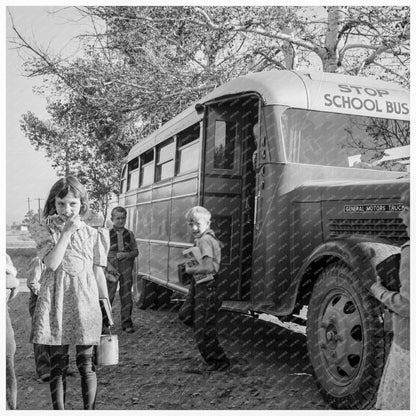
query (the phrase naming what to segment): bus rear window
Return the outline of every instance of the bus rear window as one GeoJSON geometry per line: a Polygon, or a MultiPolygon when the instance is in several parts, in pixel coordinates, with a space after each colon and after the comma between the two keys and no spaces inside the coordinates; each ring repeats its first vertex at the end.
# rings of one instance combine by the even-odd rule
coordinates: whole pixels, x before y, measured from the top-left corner
{"type": "Polygon", "coordinates": [[[408,121],[386,119],[297,109],[287,109],[281,116],[284,145],[288,162],[319,165],[402,171],[406,171],[409,163],[410,149],[410,126],[408,121]]]}

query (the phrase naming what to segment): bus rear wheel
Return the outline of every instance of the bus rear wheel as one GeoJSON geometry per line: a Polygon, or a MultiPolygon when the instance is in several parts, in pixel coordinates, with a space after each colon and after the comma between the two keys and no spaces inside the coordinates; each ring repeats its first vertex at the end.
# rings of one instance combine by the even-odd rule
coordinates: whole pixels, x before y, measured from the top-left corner
{"type": "Polygon", "coordinates": [[[333,408],[340,409],[367,409],[372,407],[375,401],[385,359],[385,344],[387,337],[385,339],[380,305],[363,287],[358,276],[344,265],[336,264],[325,269],[318,278],[313,290],[311,300],[308,308],[307,329],[307,341],[309,357],[313,367],[315,379],[322,395],[333,408]]]}
{"type": "Polygon", "coordinates": [[[170,289],[163,287],[154,282],[150,281],[139,275],[136,279],[136,281],[133,286],[134,293],[133,297],[136,304],[138,308],[143,310],[148,309],[159,309],[166,308],[170,306],[170,299],[172,292],[170,289]]]}
{"type": "Polygon", "coordinates": [[[134,300],[136,304],[139,309],[156,308],[157,306],[157,291],[158,285],[146,279],[139,275],[138,275],[135,282],[133,286],[134,290],[134,300]]]}

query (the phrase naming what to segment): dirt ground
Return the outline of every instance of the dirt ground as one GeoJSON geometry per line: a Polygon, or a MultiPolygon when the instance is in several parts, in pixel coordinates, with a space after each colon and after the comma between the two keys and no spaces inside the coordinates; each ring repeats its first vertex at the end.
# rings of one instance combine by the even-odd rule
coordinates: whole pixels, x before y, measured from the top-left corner
{"type": "MultiPolygon", "coordinates": [[[[184,372],[185,367],[198,366],[201,360],[193,339],[192,330],[181,323],[177,318],[178,304],[164,310],[141,310],[135,307],[132,314],[136,332],[128,335],[120,330],[119,301],[117,297],[114,307],[115,327],[114,331],[119,337],[119,364],[114,366],[97,366],[98,384],[97,409],[106,410],[186,410],[260,410],[329,409],[316,388],[307,355],[304,335],[292,332],[273,324],[249,317],[225,312],[221,313],[220,340],[232,362],[231,368],[224,372],[203,372],[199,374],[184,372]]],[[[9,306],[17,347],[15,361],[18,386],[18,410],[51,410],[49,385],[40,383],[36,379],[32,344],[28,342],[31,324],[28,308],[29,295],[25,283],[27,263],[33,251],[29,242],[25,248],[19,248],[8,242],[8,251],[19,272],[18,276],[21,280],[21,290],[9,306]]],[[[66,409],[82,409],[79,374],[68,378],[66,409]]],[[[73,349],[71,349],[70,362],[75,369],[73,349]]]]}

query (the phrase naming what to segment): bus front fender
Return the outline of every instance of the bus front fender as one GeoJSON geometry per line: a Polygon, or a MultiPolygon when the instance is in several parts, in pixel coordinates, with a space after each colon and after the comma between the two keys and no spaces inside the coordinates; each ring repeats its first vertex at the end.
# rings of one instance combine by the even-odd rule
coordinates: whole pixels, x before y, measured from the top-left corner
{"type": "Polygon", "coordinates": [[[354,273],[359,276],[364,289],[369,290],[371,286],[376,280],[376,276],[379,274],[384,282],[388,282],[392,288],[398,287],[399,279],[400,247],[393,245],[368,239],[356,237],[336,240],[329,241],[316,248],[304,262],[300,270],[292,282],[293,287],[288,291],[293,295],[291,301],[291,305],[287,305],[289,310],[293,310],[296,304],[308,304],[313,287],[317,278],[323,271],[327,267],[335,263],[343,263],[354,273]]]}

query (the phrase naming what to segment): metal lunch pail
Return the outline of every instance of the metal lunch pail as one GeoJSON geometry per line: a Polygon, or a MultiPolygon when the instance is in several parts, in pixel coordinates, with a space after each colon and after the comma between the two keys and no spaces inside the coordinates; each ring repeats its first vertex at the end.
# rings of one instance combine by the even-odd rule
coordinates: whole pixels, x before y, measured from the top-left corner
{"type": "Polygon", "coordinates": [[[114,365],[118,364],[119,351],[118,348],[118,336],[111,334],[104,334],[106,335],[101,335],[100,339],[100,343],[97,347],[96,354],[96,361],[97,365],[114,365]]]}

